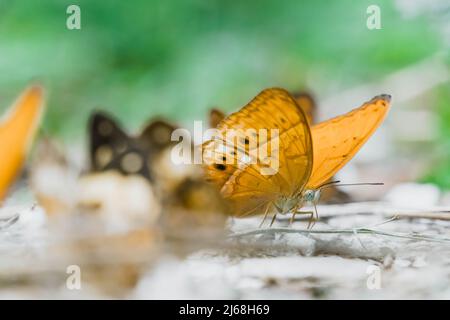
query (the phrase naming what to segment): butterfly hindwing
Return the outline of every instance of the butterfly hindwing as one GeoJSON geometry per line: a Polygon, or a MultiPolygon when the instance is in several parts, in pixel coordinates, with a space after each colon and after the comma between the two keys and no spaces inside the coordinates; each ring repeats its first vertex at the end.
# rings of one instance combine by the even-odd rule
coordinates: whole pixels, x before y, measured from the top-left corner
{"type": "MultiPolygon", "coordinates": [[[[315,100],[311,94],[305,91],[299,91],[292,94],[292,97],[294,97],[298,107],[300,107],[305,114],[309,124],[313,124],[316,120],[317,106],[315,100]]],[[[210,166],[205,169],[208,171],[207,176],[209,181],[221,186],[225,183],[225,182],[233,173],[236,168],[232,166],[228,166],[225,170],[221,171],[216,170],[216,167],[210,166]]],[[[209,125],[211,128],[215,128],[219,125],[222,120],[226,118],[226,114],[221,110],[216,108],[212,108],[209,113],[209,125]]],[[[210,140],[203,145],[203,150],[208,149],[210,150],[215,148],[211,145],[215,143],[214,141],[210,140]]],[[[204,153],[204,158],[211,162],[216,162],[219,160],[217,154],[215,159],[211,159],[210,155],[204,153]]]]}
{"type": "Polygon", "coordinates": [[[206,159],[206,171],[208,179],[214,181],[221,189],[222,195],[234,203],[235,215],[241,216],[262,213],[255,210],[255,206],[259,208],[279,196],[290,196],[300,191],[305,184],[310,174],[312,166],[312,144],[310,130],[306,116],[290,94],[283,89],[273,88],[263,91],[238,112],[232,114],[219,123],[218,129],[222,134],[222,138],[213,139],[203,144],[203,154],[206,159]],[[278,163],[278,168],[271,174],[263,174],[266,165],[251,152],[256,148],[270,148],[277,143],[272,155],[278,163]],[[255,133],[254,137],[244,134],[242,130],[249,130],[255,133]],[[277,132],[261,136],[261,130],[268,132],[272,129],[277,132]],[[252,145],[251,138],[255,138],[258,143],[252,145]]]}

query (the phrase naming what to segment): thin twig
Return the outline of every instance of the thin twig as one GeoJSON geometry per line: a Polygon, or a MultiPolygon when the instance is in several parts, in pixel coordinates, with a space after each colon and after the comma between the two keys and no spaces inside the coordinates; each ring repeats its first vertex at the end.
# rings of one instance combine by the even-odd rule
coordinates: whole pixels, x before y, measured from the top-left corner
{"type": "Polygon", "coordinates": [[[416,219],[422,219],[443,220],[450,220],[450,211],[448,210],[441,210],[437,211],[429,211],[407,212],[400,212],[395,215],[399,218],[416,219]]]}
{"type": "Polygon", "coordinates": [[[20,214],[16,213],[16,214],[12,216],[5,219],[0,219],[0,230],[2,230],[12,225],[19,220],[20,214]]]}
{"type": "Polygon", "coordinates": [[[409,234],[388,232],[369,228],[338,229],[332,230],[308,230],[304,229],[284,228],[269,228],[267,229],[258,229],[252,230],[245,232],[239,233],[235,233],[229,236],[231,238],[237,238],[261,234],[275,234],[279,233],[284,234],[288,233],[301,234],[347,234],[351,235],[358,234],[366,234],[379,235],[391,237],[407,239],[421,241],[428,241],[446,243],[450,243],[450,238],[444,237],[440,237],[431,235],[419,234],[409,234]]]}
{"type": "Polygon", "coordinates": [[[371,225],[367,227],[364,228],[371,229],[375,227],[378,227],[385,224],[389,223],[398,219],[397,215],[394,216],[384,221],[371,225]]]}

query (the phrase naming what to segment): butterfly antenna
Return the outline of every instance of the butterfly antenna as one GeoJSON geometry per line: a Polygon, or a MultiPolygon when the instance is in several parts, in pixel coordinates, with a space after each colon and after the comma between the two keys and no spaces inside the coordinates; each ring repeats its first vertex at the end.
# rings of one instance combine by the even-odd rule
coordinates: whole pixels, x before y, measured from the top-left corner
{"type": "Polygon", "coordinates": [[[317,188],[319,190],[325,187],[326,187],[330,186],[335,185],[341,182],[342,181],[338,180],[336,181],[332,181],[326,182],[321,185],[317,188]]]}
{"type": "Polygon", "coordinates": [[[338,183],[341,181],[335,181],[332,183],[328,183],[324,184],[317,189],[321,189],[333,186],[337,186],[341,187],[342,186],[380,186],[385,184],[381,182],[369,183],[348,183],[350,184],[343,183],[345,184],[338,183]]]}

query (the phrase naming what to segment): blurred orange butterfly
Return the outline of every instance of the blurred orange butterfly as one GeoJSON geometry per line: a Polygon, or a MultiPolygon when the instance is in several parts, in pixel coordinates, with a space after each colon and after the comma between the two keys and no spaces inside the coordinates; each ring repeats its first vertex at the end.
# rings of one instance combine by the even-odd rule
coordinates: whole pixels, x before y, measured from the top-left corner
{"type": "Polygon", "coordinates": [[[284,214],[292,212],[291,223],[297,213],[309,214],[313,218],[314,212],[296,212],[307,203],[316,201],[320,195],[320,188],[353,157],[375,131],[385,118],[390,104],[390,95],[380,95],[365,103],[360,107],[346,114],[310,127],[308,117],[295,99],[285,89],[271,88],[263,91],[239,111],[230,115],[218,124],[217,129],[221,134],[204,143],[202,151],[207,180],[213,182],[219,187],[224,198],[230,201],[235,216],[242,217],[265,213],[263,223],[271,208],[275,208],[277,212],[273,215],[272,224],[277,213],[284,214]],[[273,139],[278,138],[278,147],[275,152],[279,164],[278,169],[274,174],[266,175],[262,174],[265,164],[255,157],[255,153],[251,150],[255,145],[249,146],[249,137],[241,130],[250,129],[260,132],[259,129],[277,129],[279,135],[258,141],[258,148],[273,143],[273,139]],[[225,133],[231,129],[240,132],[230,136],[225,133]]]}
{"type": "Polygon", "coordinates": [[[40,120],[43,108],[43,89],[38,86],[32,86],[24,91],[23,93],[7,113],[0,125],[0,157],[1,161],[0,172],[0,200],[4,198],[9,187],[20,170],[37,128],[40,120]]]}

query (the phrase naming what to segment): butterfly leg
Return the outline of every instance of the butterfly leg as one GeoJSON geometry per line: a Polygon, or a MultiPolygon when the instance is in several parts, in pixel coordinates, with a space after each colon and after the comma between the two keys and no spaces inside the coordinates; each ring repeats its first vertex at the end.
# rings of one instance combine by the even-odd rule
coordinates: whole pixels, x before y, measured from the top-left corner
{"type": "Polygon", "coordinates": [[[312,228],[313,227],[315,223],[314,218],[314,211],[307,211],[309,212],[305,212],[305,214],[309,214],[310,215],[307,228],[308,230],[312,228]]]}
{"type": "Polygon", "coordinates": [[[270,226],[271,228],[276,218],[277,214],[278,213],[274,213],[274,214],[271,221],[270,226]]]}
{"type": "Polygon", "coordinates": [[[299,206],[297,206],[293,208],[292,214],[290,220],[289,225],[292,225],[294,222],[295,220],[295,216],[297,213],[298,208],[299,210],[299,206]]]}
{"type": "MultiPolygon", "coordinates": [[[[309,215],[308,224],[307,229],[310,229],[314,224],[314,211],[299,211],[295,213],[299,215],[309,215]]],[[[292,221],[292,218],[291,219],[292,221]]]]}
{"type": "MultiPolygon", "coordinates": [[[[315,224],[317,220],[318,222],[319,218],[316,204],[317,203],[313,202],[314,211],[315,217],[314,219],[314,216],[311,216],[310,223],[310,225],[312,221],[311,229],[315,224]]],[[[308,228],[309,230],[309,226],[308,224],[308,228]]]]}
{"type": "Polygon", "coordinates": [[[307,229],[309,230],[310,228],[311,230],[314,225],[315,225],[315,221],[314,214],[312,211],[311,215],[310,220],[309,218],[307,229]]]}
{"type": "MultiPolygon", "coordinates": [[[[309,215],[309,223],[310,225],[311,223],[311,221],[314,220],[314,211],[296,211],[295,214],[298,215],[309,215]]],[[[290,217],[292,218],[290,220],[293,222],[295,218],[290,217]]],[[[309,226],[308,224],[308,229],[309,227],[309,226]]]]}
{"type": "Polygon", "coordinates": [[[271,203],[268,203],[268,204],[265,211],[264,216],[259,226],[260,229],[263,225],[268,215],[269,210],[271,203]]]}

